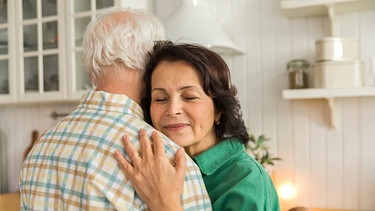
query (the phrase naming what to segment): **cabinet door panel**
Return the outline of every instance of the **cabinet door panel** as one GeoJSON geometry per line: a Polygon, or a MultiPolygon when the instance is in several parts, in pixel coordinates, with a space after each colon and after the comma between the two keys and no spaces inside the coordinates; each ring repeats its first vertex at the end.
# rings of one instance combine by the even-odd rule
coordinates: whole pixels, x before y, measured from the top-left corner
{"type": "Polygon", "coordinates": [[[8,54],[9,50],[8,39],[8,29],[4,28],[6,29],[0,29],[0,55],[8,54]]]}
{"type": "Polygon", "coordinates": [[[114,2],[113,0],[103,1],[97,0],[96,3],[96,8],[97,10],[107,8],[113,6],[114,6],[114,2]]]}
{"type": "Polygon", "coordinates": [[[28,57],[24,58],[24,88],[25,92],[38,92],[39,90],[39,83],[38,64],[38,57],[34,57],[36,56],[32,57],[28,57]]]}
{"type": "Polygon", "coordinates": [[[9,94],[9,73],[8,68],[9,70],[8,60],[0,60],[0,94],[9,94]]]}
{"type": "Polygon", "coordinates": [[[22,1],[22,16],[24,20],[30,19],[34,19],[37,18],[37,0],[19,0],[22,1]]]}
{"type": "Polygon", "coordinates": [[[57,1],[55,0],[42,0],[42,17],[52,16],[56,16],[57,14],[57,1]]]}
{"type": "Polygon", "coordinates": [[[38,50],[37,49],[38,47],[38,37],[37,28],[37,24],[33,24],[29,25],[25,25],[23,28],[23,39],[24,37],[23,44],[24,50],[25,52],[38,50]]]}
{"type": "Polygon", "coordinates": [[[82,42],[84,31],[85,33],[86,25],[90,22],[91,18],[92,17],[81,17],[79,18],[75,18],[74,21],[74,32],[75,38],[74,38],[76,47],[77,46],[82,46],[82,42]]]}
{"type": "Polygon", "coordinates": [[[58,91],[59,89],[59,78],[58,73],[59,75],[58,66],[58,56],[56,55],[47,55],[43,57],[43,66],[44,90],[45,92],[52,91],[58,91]]]}
{"type": "Polygon", "coordinates": [[[0,24],[7,23],[8,21],[8,17],[7,6],[8,6],[6,1],[0,1],[0,24]]]}
{"type": "Polygon", "coordinates": [[[75,0],[73,1],[74,3],[74,13],[77,13],[86,11],[90,11],[91,7],[91,0],[78,0],[80,1],[75,0]]]}
{"type": "Polygon", "coordinates": [[[58,48],[58,26],[57,21],[52,21],[54,22],[47,22],[42,24],[43,38],[43,49],[54,49],[58,48]]]}

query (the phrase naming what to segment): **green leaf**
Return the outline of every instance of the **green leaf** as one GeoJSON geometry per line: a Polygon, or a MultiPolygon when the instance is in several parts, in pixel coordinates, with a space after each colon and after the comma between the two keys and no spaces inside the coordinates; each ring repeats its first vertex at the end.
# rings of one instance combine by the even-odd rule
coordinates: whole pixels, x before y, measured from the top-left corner
{"type": "Polygon", "coordinates": [[[272,157],[268,150],[269,149],[267,145],[266,146],[266,141],[271,140],[262,134],[261,135],[257,137],[254,135],[249,133],[249,137],[250,143],[246,146],[246,150],[254,156],[254,159],[258,161],[261,165],[265,167],[267,165],[274,165],[274,161],[281,161],[282,159],[278,157],[272,157]]]}

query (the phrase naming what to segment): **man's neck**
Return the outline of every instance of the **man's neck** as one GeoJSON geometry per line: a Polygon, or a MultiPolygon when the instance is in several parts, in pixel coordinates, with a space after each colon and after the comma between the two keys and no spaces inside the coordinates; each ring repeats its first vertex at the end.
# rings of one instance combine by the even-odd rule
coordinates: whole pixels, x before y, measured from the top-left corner
{"type": "Polygon", "coordinates": [[[96,90],[99,91],[103,91],[114,94],[122,94],[126,95],[137,103],[139,104],[140,102],[140,96],[142,87],[141,82],[141,74],[135,71],[125,71],[123,72],[112,72],[114,73],[108,75],[105,79],[100,80],[96,86],[96,90]]]}

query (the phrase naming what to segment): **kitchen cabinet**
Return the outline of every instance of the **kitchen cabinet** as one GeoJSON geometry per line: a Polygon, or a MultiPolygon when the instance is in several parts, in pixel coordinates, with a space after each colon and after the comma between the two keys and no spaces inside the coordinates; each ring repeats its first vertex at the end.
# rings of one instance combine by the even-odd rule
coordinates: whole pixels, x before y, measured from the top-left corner
{"type": "Polygon", "coordinates": [[[26,103],[35,102],[78,101],[84,92],[92,87],[91,82],[85,71],[81,61],[82,51],[82,39],[85,28],[89,21],[97,15],[97,13],[110,6],[119,5],[130,7],[141,7],[145,9],[152,9],[150,1],[146,0],[16,0],[10,1],[0,0],[0,104],[26,103]]]}
{"type": "Polygon", "coordinates": [[[13,68],[14,62],[14,52],[15,48],[13,40],[13,37],[8,37],[8,34],[14,34],[14,26],[9,18],[9,14],[10,6],[6,2],[2,1],[0,3],[0,102],[8,102],[13,101],[15,96],[13,86],[11,86],[15,81],[14,71],[11,71],[11,68],[13,68]]]}
{"type": "Polygon", "coordinates": [[[65,67],[63,62],[64,50],[64,42],[60,42],[59,37],[63,37],[63,13],[61,10],[61,1],[55,0],[19,0],[17,1],[8,1],[8,4],[14,4],[13,13],[11,9],[9,13],[13,15],[8,18],[14,19],[16,27],[14,36],[16,44],[16,50],[15,54],[17,59],[15,66],[17,83],[11,85],[16,91],[16,100],[20,102],[40,101],[64,99],[65,95],[64,72],[65,67]]]}

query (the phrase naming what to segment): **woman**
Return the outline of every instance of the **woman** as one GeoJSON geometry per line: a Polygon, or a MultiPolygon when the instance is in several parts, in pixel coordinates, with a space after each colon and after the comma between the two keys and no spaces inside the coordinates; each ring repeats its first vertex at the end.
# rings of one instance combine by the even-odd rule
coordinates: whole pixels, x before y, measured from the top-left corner
{"type": "MultiPolygon", "coordinates": [[[[214,210],[280,210],[277,194],[270,178],[261,165],[245,152],[245,147],[250,139],[243,121],[239,102],[236,96],[236,88],[231,84],[230,71],[223,59],[215,53],[201,46],[186,44],[174,44],[168,40],[156,44],[150,54],[144,77],[145,91],[142,101],[145,116],[145,120],[182,147],[200,167],[209,196],[214,210]]],[[[141,198],[153,209],[167,210],[171,206],[175,210],[179,207],[179,195],[182,190],[182,181],[186,167],[184,163],[184,156],[181,149],[176,155],[175,167],[165,157],[161,140],[156,132],[152,133],[153,144],[152,148],[145,131],[140,131],[140,136],[142,155],[138,156],[126,136],[123,141],[126,150],[130,155],[134,155],[130,163],[118,152],[114,153],[124,172],[131,177],[132,182],[141,198]]]]}

